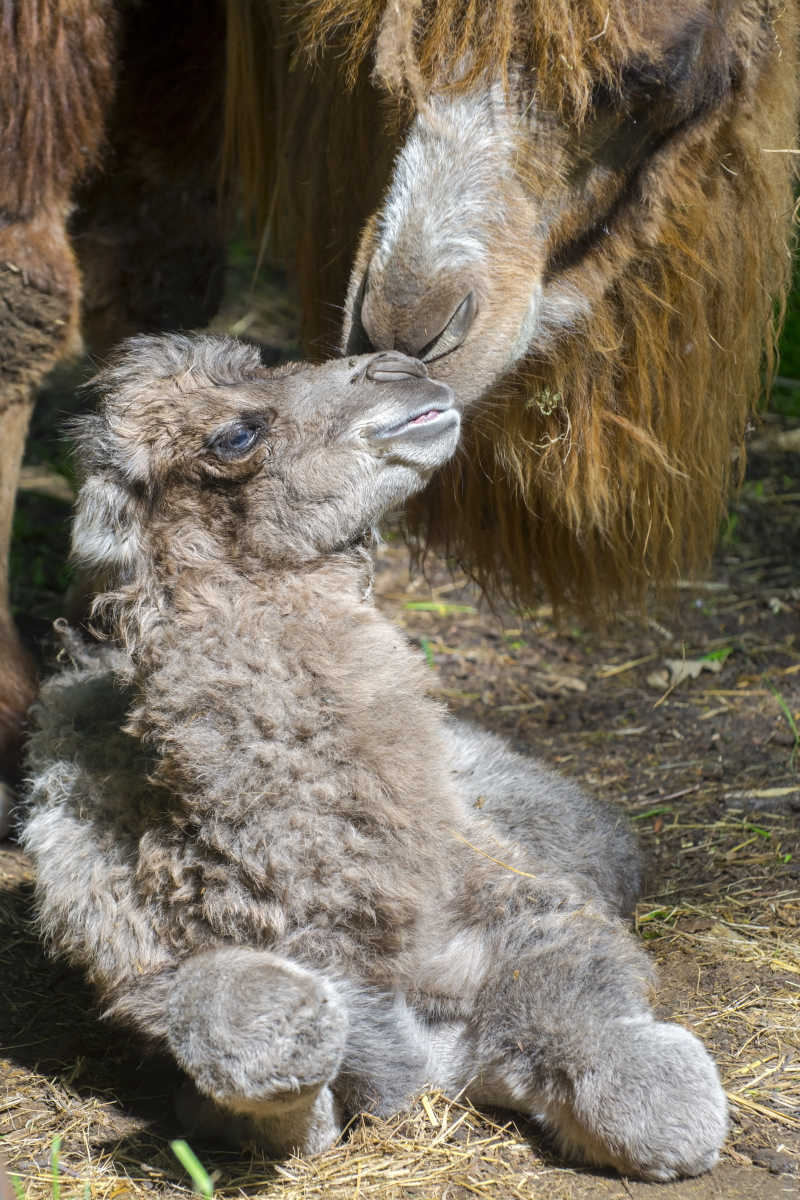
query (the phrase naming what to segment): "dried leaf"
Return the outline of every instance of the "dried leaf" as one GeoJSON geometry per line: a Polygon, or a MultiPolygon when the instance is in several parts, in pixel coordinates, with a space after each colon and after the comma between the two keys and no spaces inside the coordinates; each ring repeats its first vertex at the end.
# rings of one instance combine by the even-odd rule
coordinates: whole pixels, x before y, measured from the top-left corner
{"type": "Polygon", "coordinates": [[[718,674],[724,666],[724,658],[703,657],[692,659],[664,659],[666,670],[659,670],[651,673],[647,678],[648,685],[659,690],[672,689],[688,679],[695,679],[705,670],[718,674]]]}

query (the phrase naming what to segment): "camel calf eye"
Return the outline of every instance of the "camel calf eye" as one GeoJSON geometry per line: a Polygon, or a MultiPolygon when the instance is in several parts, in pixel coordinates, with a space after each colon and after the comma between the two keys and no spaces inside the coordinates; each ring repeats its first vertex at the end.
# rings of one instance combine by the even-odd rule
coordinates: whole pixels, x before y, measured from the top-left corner
{"type": "Polygon", "coordinates": [[[265,425],[260,419],[244,422],[237,422],[224,428],[216,433],[209,441],[209,448],[220,458],[226,461],[231,461],[244,457],[260,440],[265,430],[265,425]]]}

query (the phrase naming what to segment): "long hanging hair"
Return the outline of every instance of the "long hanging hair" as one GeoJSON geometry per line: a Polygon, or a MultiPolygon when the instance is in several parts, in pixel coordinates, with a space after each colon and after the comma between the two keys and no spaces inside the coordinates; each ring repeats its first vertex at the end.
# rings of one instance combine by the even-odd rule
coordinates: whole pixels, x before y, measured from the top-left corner
{"type": "MultiPolygon", "coordinates": [[[[717,41],[702,41],[705,66],[686,113],[665,113],[665,122],[685,120],[686,132],[661,144],[639,172],[640,201],[619,214],[609,236],[561,277],[588,296],[591,311],[545,353],[532,352],[467,416],[461,452],[408,513],[411,530],[460,559],[490,593],[501,591],[524,604],[546,589],[555,603],[603,614],[706,564],[717,536],[731,485],[741,478],[744,434],[774,364],[775,340],[790,279],[790,235],[798,105],[797,0],[728,0],[715,8],[717,41]],[[714,89],[726,71],[730,85],[714,89]]],[[[397,148],[415,107],[433,86],[467,89],[500,77],[512,89],[527,79],[538,101],[580,135],[599,89],[624,104],[627,66],[652,48],[653,31],[643,27],[639,0],[397,0],[315,0],[287,5],[275,0],[228,0],[228,84],[225,157],[273,250],[296,266],[310,353],[333,351],[350,267],[364,224],[379,205],[397,148]]],[[[692,15],[688,0],[664,0],[655,24],[692,15]]]]}

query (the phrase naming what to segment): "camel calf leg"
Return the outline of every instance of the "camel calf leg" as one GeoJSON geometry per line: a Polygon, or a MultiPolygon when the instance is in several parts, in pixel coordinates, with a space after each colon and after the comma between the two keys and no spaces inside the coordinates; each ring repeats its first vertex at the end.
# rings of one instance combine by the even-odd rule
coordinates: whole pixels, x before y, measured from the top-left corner
{"type": "Polygon", "coordinates": [[[520,913],[505,930],[479,994],[472,1050],[477,1070],[469,1095],[477,1101],[517,1108],[541,1118],[553,1130],[563,1151],[588,1162],[658,1181],[703,1173],[715,1163],[727,1129],[727,1106],[715,1066],[699,1040],[680,1026],[655,1021],[645,998],[650,969],[645,955],[622,928],[586,908],[551,912],[537,920],[520,913]]]}

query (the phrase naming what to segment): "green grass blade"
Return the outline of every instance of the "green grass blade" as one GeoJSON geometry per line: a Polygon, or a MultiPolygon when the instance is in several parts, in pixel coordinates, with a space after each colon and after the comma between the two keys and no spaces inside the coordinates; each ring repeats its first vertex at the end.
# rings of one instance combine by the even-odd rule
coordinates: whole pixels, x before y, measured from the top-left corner
{"type": "Polygon", "coordinates": [[[724,647],[708,652],[700,657],[700,661],[707,662],[721,662],[724,664],[727,659],[733,652],[734,647],[724,647]]]}
{"type": "Polygon", "coordinates": [[[772,684],[768,684],[776,699],[782,712],[786,719],[792,733],[796,740],[800,740],[800,734],[793,715],[781,693],[772,684]]]}
{"type": "Polygon", "coordinates": [[[436,601],[421,601],[417,602],[406,602],[403,607],[407,611],[430,612],[440,616],[456,614],[473,614],[477,612],[476,608],[471,605],[436,601]]]}
{"type": "Polygon", "coordinates": [[[56,1136],[53,1141],[51,1152],[52,1188],[52,1200],[60,1200],[61,1189],[59,1167],[59,1158],[62,1141],[61,1136],[56,1136]]]}
{"type": "Polygon", "coordinates": [[[214,1191],[214,1183],[186,1141],[182,1140],[175,1140],[170,1143],[171,1149],[180,1163],[188,1173],[192,1180],[194,1191],[201,1196],[209,1198],[213,1197],[214,1191]]]}
{"type": "Polygon", "coordinates": [[[774,686],[770,680],[765,678],[766,684],[775,697],[794,738],[794,745],[792,749],[790,760],[790,765],[793,770],[796,757],[800,748],[800,731],[792,713],[786,701],[781,693],[776,686],[774,686]]]}

